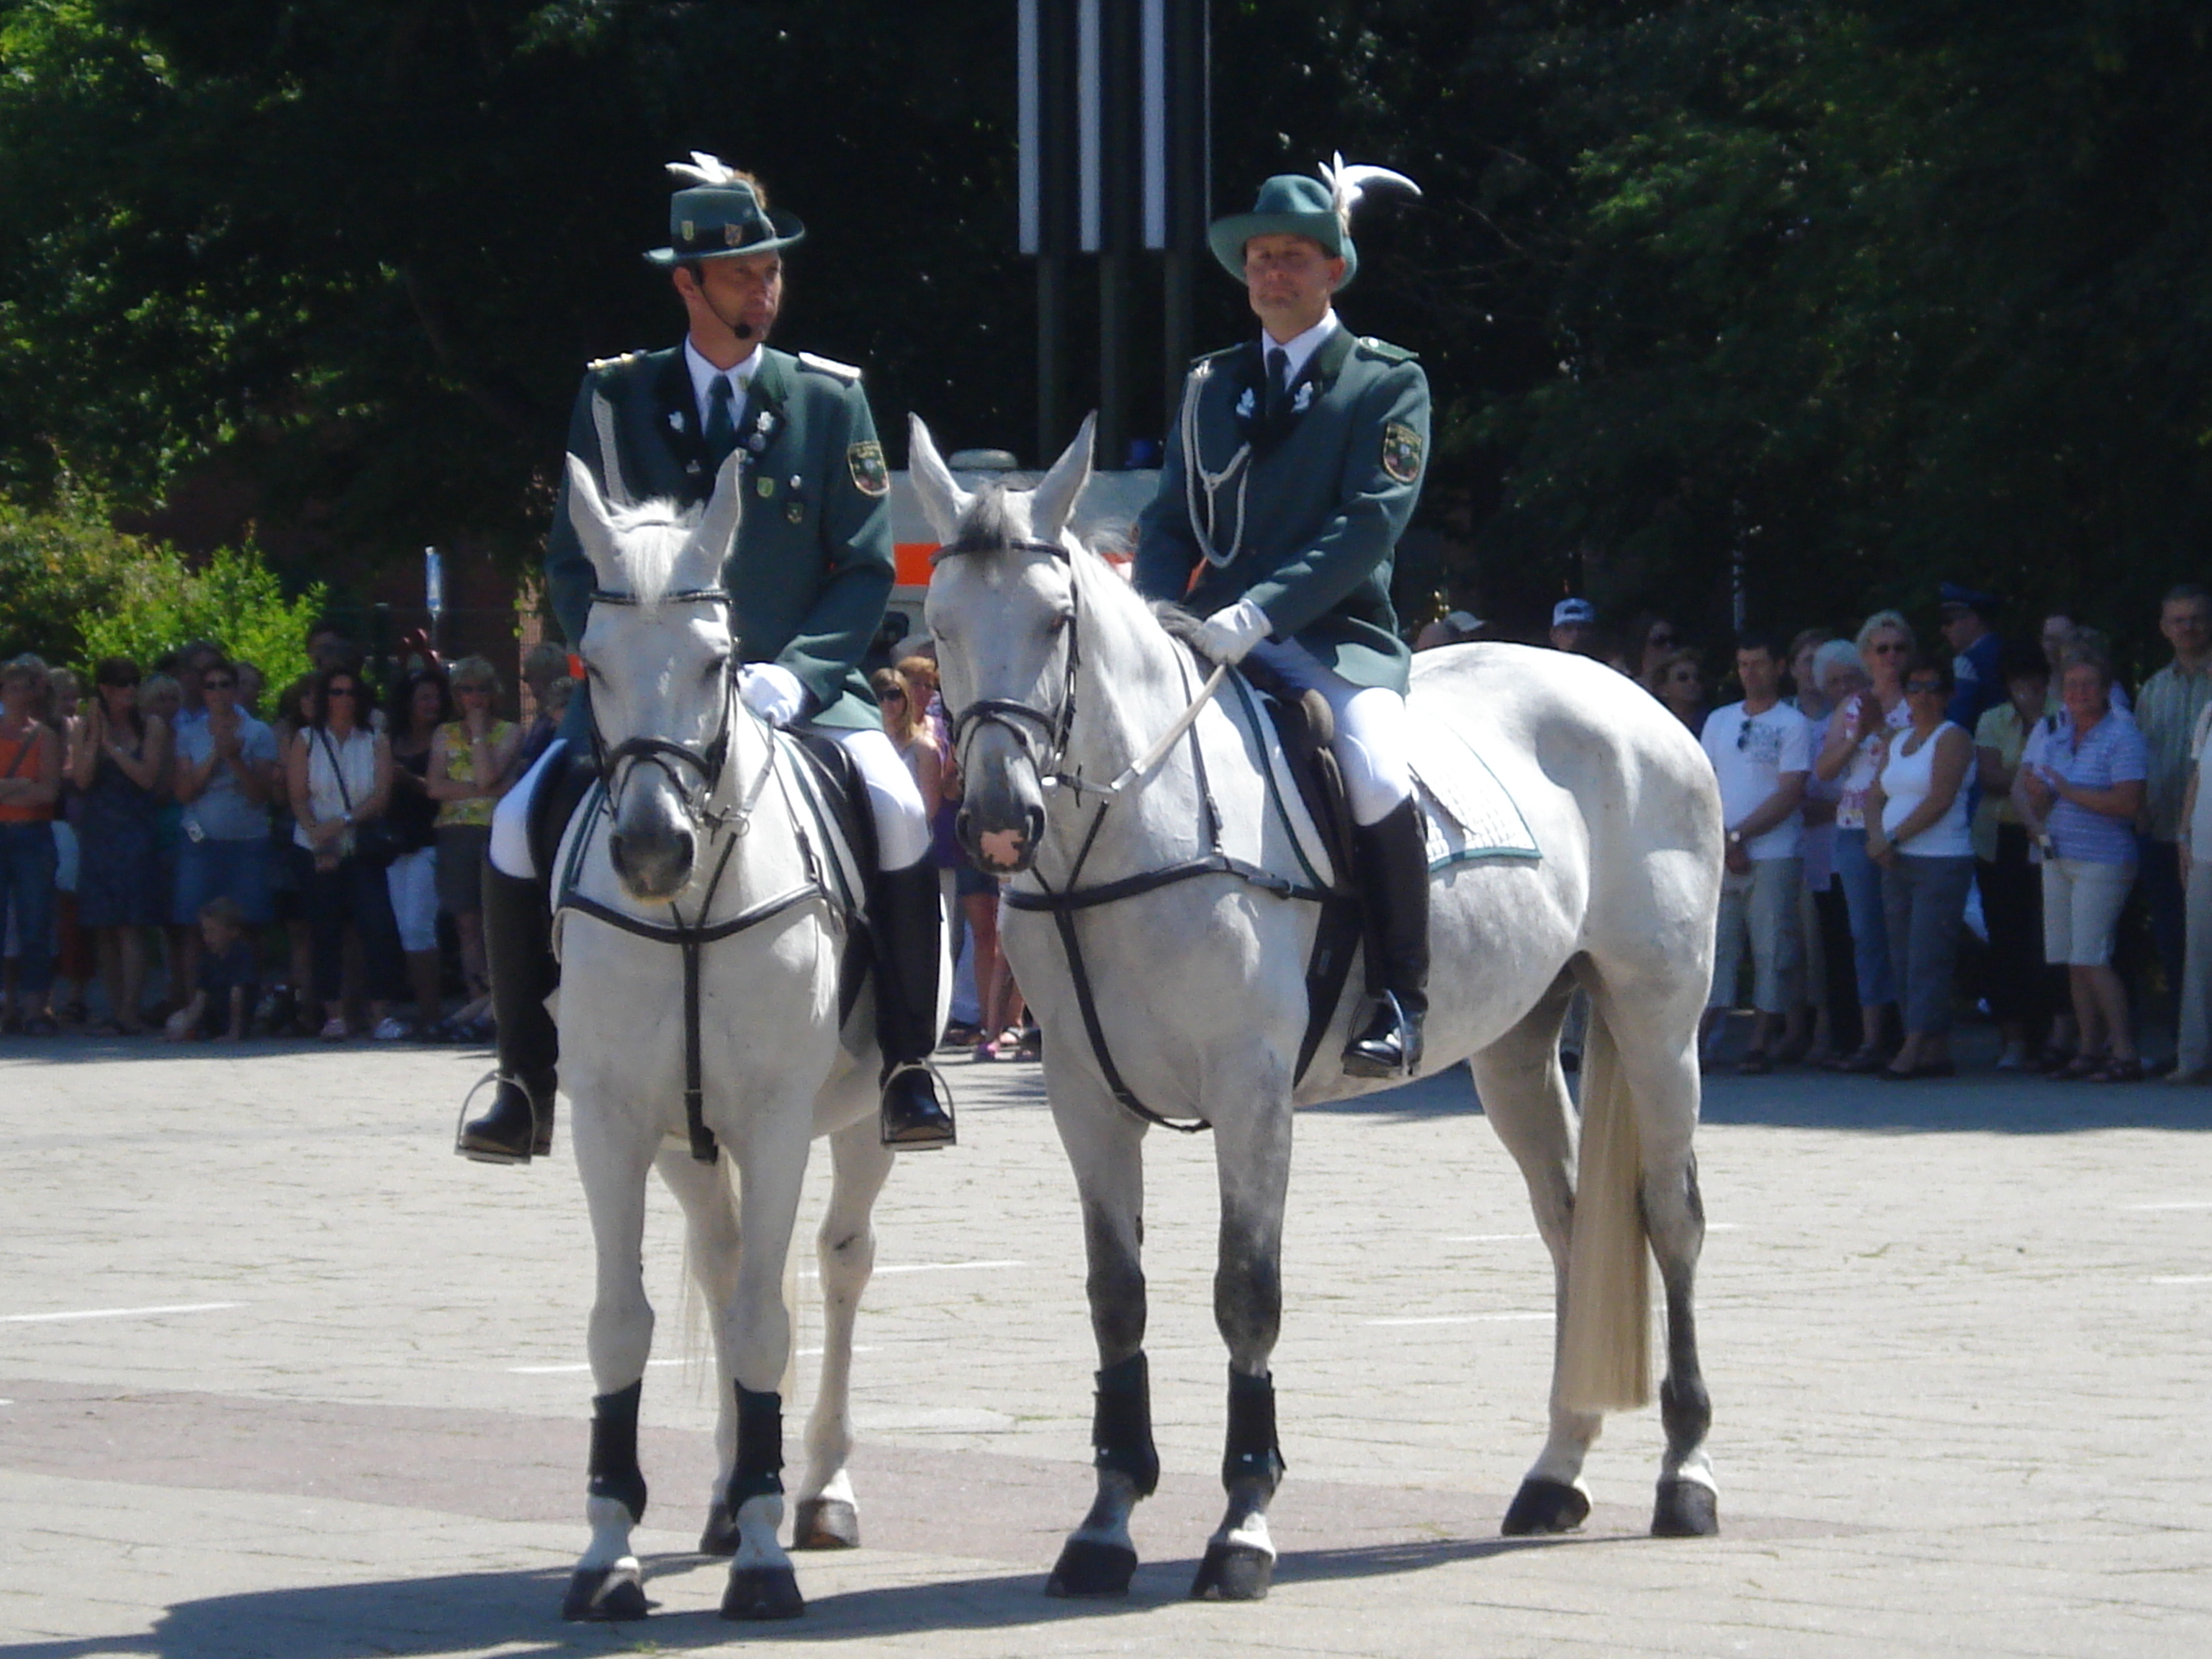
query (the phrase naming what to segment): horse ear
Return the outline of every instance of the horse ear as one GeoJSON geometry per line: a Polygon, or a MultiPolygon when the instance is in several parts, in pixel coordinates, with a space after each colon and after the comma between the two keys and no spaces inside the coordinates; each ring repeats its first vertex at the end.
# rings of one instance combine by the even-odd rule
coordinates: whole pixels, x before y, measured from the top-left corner
{"type": "Polygon", "coordinates": [[[686,553],[697,556],[702,568],[694,580],[688,577],[684,585],[694,587],[719,586],[720,574],[735,540],[743,516],[742,473],[744,451],[734,449],[719,470],[704,514],[686,544],[686,553]]]}
{"type": "Polygon", "coordinates": [[[611,531],[605,505],[592,471],[573,453],[566,457],[568,520],[593,568],[602,588],[619,587],[621,568],[617,545],[611,531]]]}
{"type": "Polygon", "coordinates": [[[942,459],[925,423],[918,415],[909,415],[909,476],[930,525],[942,544],[955,539],[960,524],[975,496],[961,489],[942,459]]]}
{"type": "Polygon", "coordinates": [[[1031,493],[1031,532],[1040,541],[1054,541],[1067,525],[1076,502],[1091,477],[1096,415],[1095,410],[1085,422],[1077,436],[1031,493]]]}

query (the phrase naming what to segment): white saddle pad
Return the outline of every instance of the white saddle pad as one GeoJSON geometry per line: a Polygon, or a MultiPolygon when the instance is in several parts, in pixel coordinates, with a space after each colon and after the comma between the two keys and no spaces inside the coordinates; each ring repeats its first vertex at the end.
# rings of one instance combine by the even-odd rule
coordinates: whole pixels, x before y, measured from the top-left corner
{"type": "Polygon", "coordinates": [[[1416,793],[1422,806],[1431,869],[1480,859],[1540,860],[1542,854],[1518,805],[1462,731],[1433,712],[1415,705],[1408,710],[1414,737],[1416,793]]]}

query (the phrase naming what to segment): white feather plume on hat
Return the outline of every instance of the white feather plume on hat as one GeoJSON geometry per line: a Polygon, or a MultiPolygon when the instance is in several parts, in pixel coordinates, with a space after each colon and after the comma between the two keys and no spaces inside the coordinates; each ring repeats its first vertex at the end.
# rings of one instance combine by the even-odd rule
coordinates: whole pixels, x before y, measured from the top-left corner
{"type": "Polygon", "coordinates": [[[719,185],[745,181],[744,175],[731,168],[711,153],[690,152],[691,162],[672,162],[666,164],[666,168],[676,179],[685,183],[703,185],[719,185]]]}
{"type": "Polygon", "coordinates": [[[1422,194],[1418,185],[1405,175],[1383,167],[1364,164],[1346,164],[1339,152],[1334,154],[1331,161],[1318,164],[1318,174],[1331,191],[1332,203],[1341,228],[1349,233],[1352,210],[1359,204],[1368,185],[1376,183],[1402,187],[1417,198],[1422,194]]]}

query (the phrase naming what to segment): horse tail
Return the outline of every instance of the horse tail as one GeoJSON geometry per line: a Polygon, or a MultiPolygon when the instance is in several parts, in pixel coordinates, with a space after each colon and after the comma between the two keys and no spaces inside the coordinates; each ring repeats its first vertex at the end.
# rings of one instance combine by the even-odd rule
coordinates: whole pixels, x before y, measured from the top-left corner
{"type": "Polygon", "coordinates": [[[1562,1330],[1559,1336],[1559,1394],[1566,1410],[1595,1413],[1638,1408],[1648,1403],[1653,1395],[1650,1258],[1640,1202],[1641,1161],[1630,1091],[1601,1002],[1595,1000],[1583,1059],[1582,1125],[1562,1330]]]}

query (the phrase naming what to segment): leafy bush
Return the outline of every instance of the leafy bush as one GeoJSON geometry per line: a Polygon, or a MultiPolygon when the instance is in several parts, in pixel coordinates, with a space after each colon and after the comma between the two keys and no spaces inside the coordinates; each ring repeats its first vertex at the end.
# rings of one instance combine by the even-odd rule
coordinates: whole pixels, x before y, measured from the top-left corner
{"type": "Polygon", "coordinates": [[[0,502],[0,651],[35,651],[52,662],[85,665],[108,655],[126,656],[143,665],[185,641],[204,637],[261,668],[272,688],[306,671],[305,631],[323,605],[326,592],[319,582],[292,599],[253,548],[219,550],[202,568],[193,569],[176,549],[114,531],[92,500],[70,495],[52,513],[27,512],[0,502]]]}

